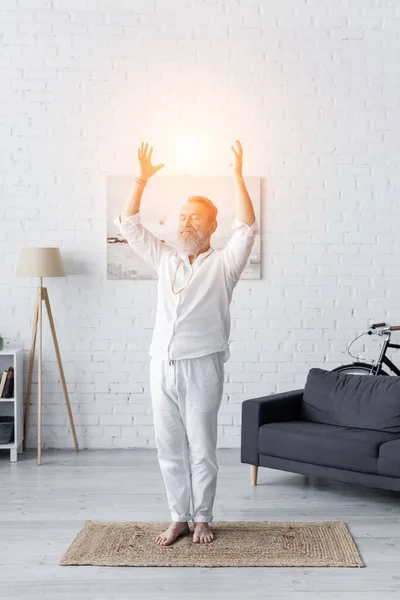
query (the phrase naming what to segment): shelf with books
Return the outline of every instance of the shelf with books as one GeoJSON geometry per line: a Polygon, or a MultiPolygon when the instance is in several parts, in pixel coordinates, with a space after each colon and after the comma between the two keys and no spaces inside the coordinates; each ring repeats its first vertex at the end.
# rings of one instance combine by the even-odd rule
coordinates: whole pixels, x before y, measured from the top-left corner
{"type": "Polygon", "coordinates": [[[17,461],[17,456],[22,450],[23,435],[24,431],[23,424],[23,352],[22,348],[15,348],[5,347],[0,352],[0,433],[1,439],[6,439],[8,431],[12,430],[12,437],[5,443],[0,443],[0,450],[10,450],[10,459],[12,462],[17,461]]]}
{"type": "Polygon", "coordinates": [[[14,366],[10,365],[9,367],[3,370],[3,372],[0,371],[0,399],[8,399],[13,397],[14,387],[14,366]]]}

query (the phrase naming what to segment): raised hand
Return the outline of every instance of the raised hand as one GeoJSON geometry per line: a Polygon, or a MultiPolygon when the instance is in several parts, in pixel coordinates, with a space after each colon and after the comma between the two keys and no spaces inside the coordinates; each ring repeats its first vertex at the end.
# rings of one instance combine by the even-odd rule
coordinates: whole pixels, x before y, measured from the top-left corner
{"type": "Polygon", "coordinates": [[[234,162],[228,164],[231,168],[231,172],[233,177],[241,178],[242,176],[243,151],[240,141],[236,140],[237,147],[231,146],[232,151],[234,156],[234,162]]]}
{"type": "Polygon", "coordinates": [[[155,166],[151,164],[151,158],[153,150],[153,147],[151,147],[148,153],[148,143],[145,144],[141,141],[141,146],[138,150],[138,164],[139,162],[138,171],[138,177],[147,181],[148,178],[152,176],[158,171],[166,165],[163,164],[159,164],[155,166]]]}

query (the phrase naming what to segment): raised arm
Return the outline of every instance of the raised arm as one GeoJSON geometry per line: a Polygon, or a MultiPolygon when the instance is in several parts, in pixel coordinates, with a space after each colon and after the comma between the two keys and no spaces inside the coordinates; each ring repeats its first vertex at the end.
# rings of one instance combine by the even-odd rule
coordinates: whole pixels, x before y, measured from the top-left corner
{"type": "Polygon", "coordinates": [[[242,173],[243,151],[240,141],[236,139],[237,149],[231,146],[234,156],[234,162],[230,164],[232,172],[232,178],[235,190],[235,211],[236,217],[233,227],[235,230],[222,252],[222,254],[228,276],[233,282],[237,282],[246,265],[255,241],[255,235],[258,231],[253,205],[247,190],[242,173]]]}
{"type": "Polygon", "coordinates": [[[138,151],[138,162],[137,175],[120,214],[114,219],[114,223],[128,242],[131,248],[158,272],[162,255],[167,246],[140,223],[140,205],[143,191],[148,179],[164,166],[164,164],[160,164],[156,166],[151,165],[152,146],[148,154],[148,142],[144,146],[143,141],[138,151]]]}
{"type": "Polygon", "coordinates": [[[148,147],[148,143],[145,144],[141,141],[141,146],[138,150],[138,164],[137,175],[130,191],[126,199],[125,204],[121,213],[121,219],[124,219],[135,214],[139,211],[142,196],[147,180],[165,165],[161,164],[154,166],[151,163],[151,158],[153,150],[152,146],[147,154],[148,147]]]}
{"type": "Polygon", "coordinates": [[[232,177],[235,190],[235,210],[237,219],[246,223],[247,225],[252,226],[255,221],[255,215],[252,202],[249,195],[242,175],[243,151],[240,141],[236,140],[237,147],[231,146],[234,157],[234,162],[230,164],[232,172],[232,177]]]}

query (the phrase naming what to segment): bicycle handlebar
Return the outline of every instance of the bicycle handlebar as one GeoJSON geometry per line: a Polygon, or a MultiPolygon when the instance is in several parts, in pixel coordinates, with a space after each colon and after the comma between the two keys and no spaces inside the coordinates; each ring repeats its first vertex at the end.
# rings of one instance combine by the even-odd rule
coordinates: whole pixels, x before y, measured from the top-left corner
{"type": "Polygon", "coordinates": [[[391,326],[387,327],[386,324],[386,323],[376,323],[370,325],[370,329],[373,329],[385,327],[389,331],[396,331],[400,330],[400,326],[391,326]]]}

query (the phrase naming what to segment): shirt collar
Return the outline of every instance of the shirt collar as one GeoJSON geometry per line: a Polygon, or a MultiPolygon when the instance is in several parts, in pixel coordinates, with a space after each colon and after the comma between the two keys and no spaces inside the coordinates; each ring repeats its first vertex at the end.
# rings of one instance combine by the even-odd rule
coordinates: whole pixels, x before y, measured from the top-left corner
{"type": "MultiPolygon", "coordinates": [[[[210,248],[206,251],[199,254],[193,262],[192,264],[196,263],[199,259],[199,263],[200,262],[214,250],[214,248],[210,246],[210,248]]],[[[183,251],[179,251],[178,254],[182,260],[183,260],[188,264],[190,265],[188,253],[183,251]]]]}

